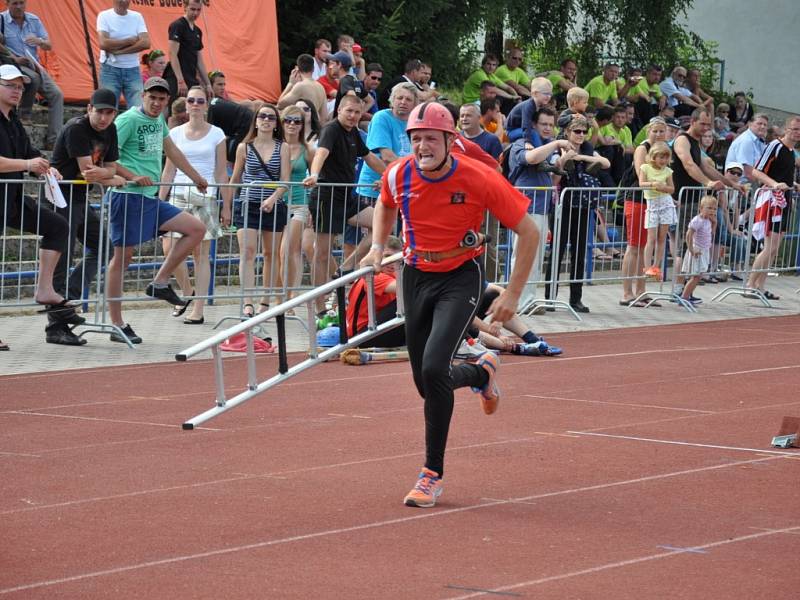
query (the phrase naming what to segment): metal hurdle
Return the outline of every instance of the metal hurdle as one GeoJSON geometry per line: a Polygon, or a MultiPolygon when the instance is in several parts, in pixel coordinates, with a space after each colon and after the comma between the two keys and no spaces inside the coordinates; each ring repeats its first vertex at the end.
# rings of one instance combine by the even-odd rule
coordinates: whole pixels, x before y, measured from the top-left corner
{"type": "MultiPolygon", "coordinates": [[[[213,407],[183,423],[183,430],[189,430],[251,399],[314,366],[335,357],[346,349],[354,347],[373,338],[382,333],[404,324],[404,314],[401,272],[397,277],[397,301],[398,315],[393,319],[380,325],[376,324],[376,315],[373,280],[375,272],[372,267],[365,267],[354,271],[269,309],[263,313],[220,332],[204,341],[179,352],[175,357],[178,362],[184,362],[210,349],[214,363],[216,399],[213,407]],[[366,277],[369,322],[365,332],[348,339],[345,326],[340,326],[340,343],[320,352],[317,347],[316,328],[313,323],[315,302],[337,290],[344,290],[344,286],[362,277],[366,277]],[[245,389],[231,398],[227,398],[225,391],[223,356],[219,346],[229,338],[244,332],[246,340],[247,379],[245,389]],[[260,382],[256,373],[256,357],[253,338],[256,329],[272,317],[276,320],[278,343],[278,373],[260,382]],[[293,366],[289,367],[286,347],[285,312],[306,304],[308,312],[308,358],[293,366]]],[[[398,253],[383,260],[384,265],[402,261],[402,254],[398,253]]],[[[344,315],[344,303],[339,306],[340,315],[344,315]]]]}

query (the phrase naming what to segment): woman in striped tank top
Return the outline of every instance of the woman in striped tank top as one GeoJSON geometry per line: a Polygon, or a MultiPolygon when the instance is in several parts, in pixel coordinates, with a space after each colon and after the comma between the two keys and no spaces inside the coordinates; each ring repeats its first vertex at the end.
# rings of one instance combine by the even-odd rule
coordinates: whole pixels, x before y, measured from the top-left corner
{"type": "MultiPolygon", "coordinates": [[[[246,319],[254,315],[253,301],[247,292],[255,287],[255,275],[254,264],[260,238],[263,257],[262,286],[267,290],[280,288],[282,284],[279,269],[273,269],[273,257],[277,258],[283,231],[287,221],[287,207],[282,197],[286,191],[286,185],[263,185],[273,182],[288,181],[290,174],[289,147],[282,143],[283,133],[277,108],[270,104],[264,104],[256,110],[250,133],[237,148],[234,169],[229,183],[253,184],[240,190],[241,209],[237,210],[234,218],[240,250],[240,275],[245,292],[243,314],[246,319]]],[[[269,292],[260,298],[261,312],[269,308],[269,292]]]]}

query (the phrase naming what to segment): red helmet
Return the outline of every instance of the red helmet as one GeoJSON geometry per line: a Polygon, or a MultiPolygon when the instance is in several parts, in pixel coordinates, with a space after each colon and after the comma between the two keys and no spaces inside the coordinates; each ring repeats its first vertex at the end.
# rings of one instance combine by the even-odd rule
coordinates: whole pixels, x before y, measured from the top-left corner
{"type": "Polygon", "coordinates": [[[415,107],[410,114],[407,123],[406,132],[410,134],[411,131],[421,129],[428,129],[437,130],[456,135],[453,118],[450,112],[442,104],[435,102],[425,102],[415,107]]]}

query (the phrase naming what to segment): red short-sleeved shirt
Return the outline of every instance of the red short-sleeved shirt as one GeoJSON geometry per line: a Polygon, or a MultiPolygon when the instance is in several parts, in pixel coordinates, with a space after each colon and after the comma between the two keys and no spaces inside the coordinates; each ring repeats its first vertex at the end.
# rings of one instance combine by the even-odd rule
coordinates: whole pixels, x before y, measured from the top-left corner
{"type": "MultiPolygon", "coordinates": [[[[359,307],[358,315],[355,314],[356,305],[358,304],[358,299],[361,294],[366,294],[367,288],[366,281],[363,277],[354,284],[349,292],[346,317],[348,329],[348,335],[353,336],[360,330],[366,327],[369,321],[368,312],[368,303],[366,298],[360,303],[359,307]],[[352,324],[355,317],[356,325],[355,330],[352,330],[352,324]]],[[[386,292],[386,288],[392,283],[396,281],[394,273],[382,273],[375,274],[374,282],[376,314],[396,299],[396,294],[386,292]]]]}
{"type": "Polygon", "coordinates": [[[451,150],[455,154],[468,156],[468,157],[479,161],[491,168],[496,170],[499,164],[497,160],[485,151],[477,144],[466,138],[460,134],[457,134],[451,150]]]}
{"type": "Polygon", "coordinates": [[[486,210],[491,211],[505,227],[514,228],[527,212],[529,200],[512,186],[501,174],[465,156],[453,157],[452,170],[437,180],[428,179],[418,168],[412,155],[392,163],[382,176],[381,202],[388,207],[397,207],[401,211],[403,222],[405,263],[425,271],[442,272],[452,270],[483,252],[483,246],[440,262],[427,262],[412,254],[410,250],[439,252],[457,248],[468,230],[479,231],[486,210]]]}

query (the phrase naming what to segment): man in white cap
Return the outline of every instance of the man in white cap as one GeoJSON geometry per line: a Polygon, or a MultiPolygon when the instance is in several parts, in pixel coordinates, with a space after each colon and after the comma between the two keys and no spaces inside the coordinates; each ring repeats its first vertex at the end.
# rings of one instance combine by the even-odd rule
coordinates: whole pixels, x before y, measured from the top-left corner
{"type": "MultiPolygon", "coordinates": [[[[53,288],[53,272],[66,244],[69,228],[66,220],[45,206],[39,205],[29,196],[24,196],[22,183],[0,183],[0,220],[5,227],[23,230],[41,236],[39,255],[39,271],[38,284],[33,300],[46,307],[41,311],[67,319],[78,317],[64,298],[53,288]]],[[[21,180],[26,172],[40,177],[50,170],[50,163],[33,147],[14,109],[19,103],[26,83],[31,82],[15,65],[1,65],[0,70],[0,180],[21,180]]]]}

